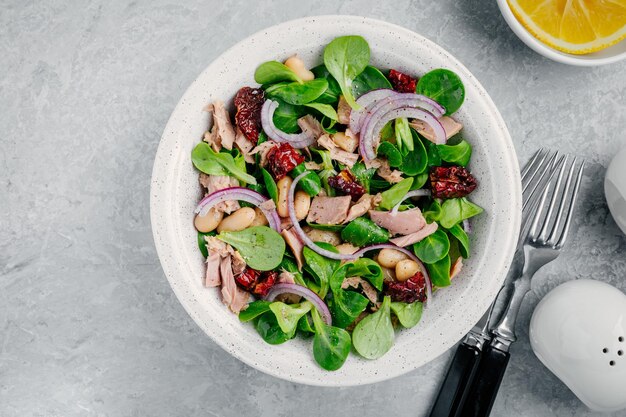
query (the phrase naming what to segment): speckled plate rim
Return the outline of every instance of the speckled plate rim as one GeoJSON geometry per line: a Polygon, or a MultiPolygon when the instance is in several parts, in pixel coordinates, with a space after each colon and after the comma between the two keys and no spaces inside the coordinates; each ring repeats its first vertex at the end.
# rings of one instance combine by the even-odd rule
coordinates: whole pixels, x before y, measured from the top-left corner
{"type": "MultiPolygon", "coordinates": [[[[221,348],[249,365],[275,377],[306,384],[325,386],[351,386],[379,382],[404,374],[433,360],[455,344],[474,324],[486,310],[501,286],[512,259],[521,216],[521,184],[516,154],[506,125],[488,94],[467,68],[439,46],[408,29],[379,20],[354,16],[318,16],[289,21],[255,33],[226,51],[207,67],[187,90],[172,113],[161,139],[154,163],[150,194],[150,214],[156,249],[164,271],[175,294],[189,315],[221,348]],[[242,325],[219,301],[218,291],[203,288],[200,282],[201,260],[193,232],[193,209],[200,196],[196,173],[191,166],[189,153],[208,123],[208,117],[199,113],[207,102],[217,98],[228,100],[234,93],[235,89],[226,90],[214,80],[225,77],[234,85],[251,84],[254,68],[248,68],[239,81],[230,81],[237,73],[229,70],[231,65],[241,66],[247,57],[267,48],[268,54],[264,59],[273,59],[281,53],[297,52],[312,64],[311,54],[336,36],[357,33],[366,37],[372,48],[372,60],[377,54],[386,55],[374,65],[384,65],[385,58],[399,69],[422,73],[429,69],[444,66],[458,72],[466,86],[466,103],[457,116],[464,124],[474,148],[472,171],[478,171],[482,186],[475,192],[477,200],[487,209],[475,225],[476,251],[465,267],[463,280],[434,296],[434,306],[428,309],[419,325],[398,335],[391,351],[378,361],[368,361],[353,354],[339,371],[327,372],[318,367],[312,359],[310,341],[295,340],[278,346],[266,345],[249,325],[242,325]],[[311,33],[321,37],[318,41],[307,44],[304,39],[311,33]],[[302,40],[303,45],[294,45],[279,53],[280,46],[302,40]],[[396,43],[405,43],[402,53],[394,50],[396,43]],[[480,132],[478,142],[472,142],[472,132],[480,132]],[[379,49],[385,41],[390,51],[379,49]],[[270,42],[277,52],[271,56],[270,42]]],[[[264,60],[257,59],[255,66],[264,60]]]]}

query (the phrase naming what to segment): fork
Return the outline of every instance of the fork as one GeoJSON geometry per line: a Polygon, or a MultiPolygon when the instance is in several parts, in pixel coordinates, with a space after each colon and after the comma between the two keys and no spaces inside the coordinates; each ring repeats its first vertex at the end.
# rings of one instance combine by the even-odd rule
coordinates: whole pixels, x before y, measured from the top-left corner
{"type": "Polygon", "coordinates": [[[557,152],[552,152],[546,149],[539,149],[521,171],[523,203],[522,212],[522,226],[514,258],[502,288],[491,306],[459,345],[453,358],[430,413],[429,417],[455,417],[459,416],[481,357],[484,343],[491,338],[488,331],[489,325],[498,315],[494,308],[497,300],[507,299],[512,291],[508,287],[513,278],[521,273],[524,262],[523,242],[525,234],[531,225],[534,213],[541,198],[543,192],[554,174],[554,170],[562,162],[557,152]]]}
{"type": "Polygon", "coordinates": [[[505,308],[501,319],[492,331],[493,338],[483,354],[462,410],[461,416],[476,417],[484,417],[489,415],[508,364],[510,347],[517,339],[515,332],[515,323],[524,297],[530,289],[531,279],[538,270],[559,256],[567,240],[584,167],[584,162],[579,163],[575,157],[570,164],[569,157],[565,157],[559,169],[558,177],[555,182],[551,181],[541,195],[541,199],[523,244],[526,261],[521,275],[513,281],[513,292],[505,308]],[[567,179],[564,178],[567,169],[567,179]]]}

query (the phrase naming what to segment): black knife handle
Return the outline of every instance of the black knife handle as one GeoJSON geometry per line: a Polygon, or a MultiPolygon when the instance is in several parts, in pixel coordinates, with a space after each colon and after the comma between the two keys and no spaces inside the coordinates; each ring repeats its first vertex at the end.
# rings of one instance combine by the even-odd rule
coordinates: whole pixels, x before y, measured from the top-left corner
{"type": "Polygon", "coordinates": [[[509,361],[510,353],[497,349],[490,345],[486,347],[477,370],[465,401],[461,415],[464,417],[487,417],[490,413],[495,400],[509,361]]]}
{"type": "Polygon", "coordinates": [[[481,352],[477,347],[462,343],[458,347],[430,414],[430,417],[452,417],[461,416],[460,412],[467,395],[470,385],[478,366],[481,356],[481,352]]]}

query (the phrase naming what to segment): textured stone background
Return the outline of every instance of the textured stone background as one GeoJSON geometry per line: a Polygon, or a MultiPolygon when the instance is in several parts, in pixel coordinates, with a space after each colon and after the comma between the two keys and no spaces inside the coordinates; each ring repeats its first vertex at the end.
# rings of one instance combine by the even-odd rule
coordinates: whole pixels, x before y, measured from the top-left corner
{"type": "Polygon", "coordinates": [[[584,277],[602,279],[626,291],[626,241],[609,214],[602,192],[603,176],[611,155],[626,144],[626,64],[595,68],[576,68],[551,62],[530,51],[510,32],[493,1],[319,1],[315,2],[273,1],[119,1],[31,2],[0,0],[0,416],[374,416],[378,415],[419,416],[427,414],[451,354],[407,375],[384,383],[357,388],[327,389],[298,385],[266,376],[227,355],[201,332],[179,305],[161,270],[153,244],[149,220],[149,185],[153,158],[166,120],[188,84],[217,56],[240,39],[260,29],[293,18],[318,14],[362,14],[396,23],[419,32],[452,52],[478,77],[496,102],[510,129],[522,162],[538,147],[548,146],[585,157],[589,163],[576,220],[577,229],[565,254],[536,276],[518,324],[519,337],[493,415],[502,416],[593,416],[562,383],[541,365],[529,348],[527,330],[532,309],[543,295],[563,281],[584,277]]]}

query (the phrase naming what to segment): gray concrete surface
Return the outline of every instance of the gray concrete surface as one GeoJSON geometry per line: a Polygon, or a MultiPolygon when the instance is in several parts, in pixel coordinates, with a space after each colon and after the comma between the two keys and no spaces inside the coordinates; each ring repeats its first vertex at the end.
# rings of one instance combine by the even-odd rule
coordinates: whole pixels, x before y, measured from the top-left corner
{"type": "Polygon", "coordinates": [[[611,155],[626,144],[626,64],[595,68],[575,68],[548,61],[526,48],[506,26],[493,1],[317,1],[144,1],[0,1],[0,416],[381,416],[422,416],[427,413],[451,356],[449,352],[427,366],[395,380],[360,388],[328,389],[298,385],[266,376],[227,355],[202,333],[180,306],[161,271],[152,240],[149,219],[149,184],[153,159],[164,124],[184,90],[204,67],[235,42],[260,29],[296,17],[319,14],[363,14],[408,27],[443,45],[469,67],[491,94],[509,127],[522,162],[538,147],[548,146],[585,157],[589,164],[575,221],[577,228],[567,252],[537,275],[518,324],[520,340],[513,348],[511,362],[493,412],[495,416],[593,416],[560,381],[540,364],[528,345],[527,330],[532,309],[547,291],[566,280],[584,277],[602,279],[626,291],[626,241],[609,214],[602,192],[603,176],[611,155]]]}

